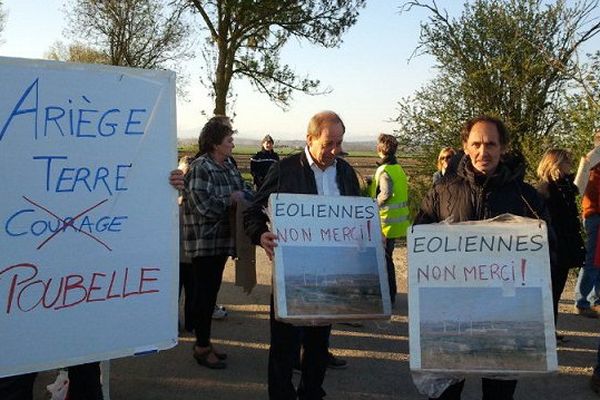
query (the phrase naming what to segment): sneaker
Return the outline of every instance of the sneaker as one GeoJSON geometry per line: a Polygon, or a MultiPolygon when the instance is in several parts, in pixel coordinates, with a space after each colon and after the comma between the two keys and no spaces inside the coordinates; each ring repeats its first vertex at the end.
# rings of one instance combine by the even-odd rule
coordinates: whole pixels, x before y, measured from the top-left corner
{"type": "Polygon", "coordinates": [[[226,311],[225,307],[217,305],[215,305],[215,308],[212,315],[212,319],[216,320],[220,320],[224,319],[228,316],[228,312],[226,311]]]}
{"type": "Polygon", "coordinates": [[[340,358],[334,356],[333,353],[329,352],[328,355],[329,356],[327,368],[332,369],[343,369],[347,368],[347,361],[340,358]]]}
{"type": "Polygon", "coordinates": [[[598,313],[595,309],[591,308],[588,307],[588,308],[576,306],[575,307],[576,314],[590,318],[597,318],[599,317],[598,313]]]}
{"type": "Polygon", "coordinates": [[[590,379],[590,386],[591,390],[597,394],[600,394],[600,375],[598,375],[595,373],[593,373],[590,379]]]}

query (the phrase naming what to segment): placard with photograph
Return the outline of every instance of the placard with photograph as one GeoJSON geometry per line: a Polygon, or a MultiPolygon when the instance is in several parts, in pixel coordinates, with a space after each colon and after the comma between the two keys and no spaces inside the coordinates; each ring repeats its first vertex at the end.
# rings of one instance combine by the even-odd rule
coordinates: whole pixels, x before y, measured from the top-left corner
{"type": "Polygon", "coordinates": [[[414,225],[408,235],[410,362],[411,370],[474,373],[545,373],[557,370],[555,331],[553,316],[549,254],[546,226],[543,221],[511,216],[509,221],[490,220],[455,224],[414,225]]]}
{"type": "Polygon", "coordinates": [[[272,231],[277,235],[278,245],[275,249],[273,278],[276,317],[280,320],[300,325],[308,323],[390,318],[391,307],[379,217],[377,205],[372,199],[362,197],[285,194],[271,194],[269,201],[269,210],[272,231]]]}

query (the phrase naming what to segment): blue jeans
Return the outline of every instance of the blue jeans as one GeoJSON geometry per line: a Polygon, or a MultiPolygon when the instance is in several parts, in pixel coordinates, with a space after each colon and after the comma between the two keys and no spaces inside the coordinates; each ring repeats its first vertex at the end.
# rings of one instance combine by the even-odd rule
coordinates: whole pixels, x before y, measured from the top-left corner
{"type": "Polygon", "coordinates": [[[596,214],[584,219],[584,224],[587,235],[586,250],[586,259],[584,267],[580,269],[575,290],[576,306],[582,308],[589,308],[591,304],[596,305],[600,305],[600,268],[594,267],[594,256],[599,224],[600,226],[600,215],[596,214]]]}

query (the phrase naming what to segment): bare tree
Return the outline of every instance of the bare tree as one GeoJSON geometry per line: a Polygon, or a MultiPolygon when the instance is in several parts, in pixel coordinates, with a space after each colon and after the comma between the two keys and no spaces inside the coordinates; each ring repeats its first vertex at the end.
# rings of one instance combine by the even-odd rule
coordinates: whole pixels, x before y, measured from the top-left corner
{"type": "Polygon", "coordinates": [[[176,61],[191,56],[188,43],[189,27],[184,18],[184,8],[178,0],[165,5],[162,0],[73,0],[71,9],[67,11],[71,26],[70,31],[73,35],[80,38],[100,52],[106,54],[112,65],[126,66],[151,69],[156,68],[173,67],[176,61]]]}
{"type": "Polygon", "coordinates": [[[310,94],[318,94],[319,81],[307,77],[301,78],[287,65],[280,63],[280,52],[284,44],[292,37],[325,47],[334,47],[338,45],[344,32],[356,22],[359,11],[365,5],[365,0],[188,0],[188,4],[199,14],[203,26],[208,30],[209,36],[203,53],[207,66],[208,79],[215,101],[214,114],[225,114],[232,81],[234,77],[246,78],[260,92],[265,94],[280,107],[288,107],[293,91],[299,91],[310,94]]]}

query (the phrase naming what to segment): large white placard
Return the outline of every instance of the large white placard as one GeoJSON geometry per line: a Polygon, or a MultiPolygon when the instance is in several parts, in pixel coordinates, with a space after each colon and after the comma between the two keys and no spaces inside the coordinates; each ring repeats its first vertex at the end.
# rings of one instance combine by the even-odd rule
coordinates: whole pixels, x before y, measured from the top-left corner
{"type": "Polygon", "coordinates": [[[46,61],[0,58],[0,184],[3,188],[0,208],[0,376],[5,376],[158,350],[175,346],[177,339],[177,277],[178,241],[176,193],[167,183],[168,172],[176,165],[175,76],[172,72],[62,63],[46,61]]]}
{"type": "Polygon", "coordinates": [[[410,358],[410,369],[420,371],[478,373],[544,373],[557,370],[556,345],[553,316],[548,244],[546,226],[543,221],[514,217],[508,221],[489,220],[457,224],[414,225],[408,234],[410,358]]]}
{"type": "Polygon", "coordinates": [[[344,196],[325,196],[294,194],[272,194],[269,199],[269,211],[273,232],[277,235],[278,245],[275,249],[274,279],[275,312],[277,318],[295,324],[303,325],[312,322],[327,322],[360,319],[390,318],[391,307],[378,209],[374,200],[369,198],[344,196]]]}

